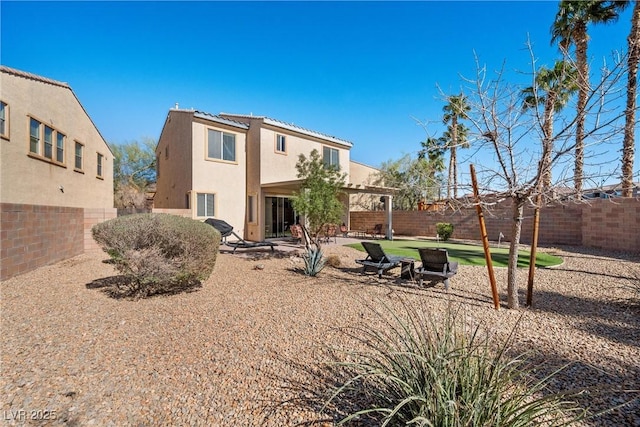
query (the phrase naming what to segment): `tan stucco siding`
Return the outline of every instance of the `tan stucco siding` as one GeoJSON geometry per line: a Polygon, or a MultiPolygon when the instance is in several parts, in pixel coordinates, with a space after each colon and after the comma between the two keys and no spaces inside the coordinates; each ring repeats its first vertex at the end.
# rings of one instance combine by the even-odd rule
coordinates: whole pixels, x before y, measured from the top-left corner
{"type": "Polygon", "coordinates": [[[197,215],[196,193],[214,194],[214,216],[230,223],[241,236],[244,228],[246,199],[246,135],[244,131],[214,124],[206,124],[193,122],[193,182],[192,207],[195,218],[204,219],[197,215]],[[224,161],[207,159],[207,141],[209,129],[220,131],[235,135],[235,161],[224,161]]]}
{"type": "MultiPolygon", "coordinates": [[[[0,99],[8,105],[9,139],[0,138],[0,202],[10,203],[89,208],[113,208],[113,154],[70,88],[0,71],[0,99]],[[42,131],[45,125],[64,136],[64,154],[62,164],[48,160],[44,156],[30,155],[30,117],[40,122],[42,131]],[[75,170],[75,141],[84,145],[82,173],[75,170]],[[102,178],[97,177],[98,153],[102,154],[102,178]]],[[[54,139],[52,157],[56,158],[56,143],[54,139]]],[[[44,143],[41,136],[41,155],[44,143]]]]}
{"type": "Polygon", "coordinates": [[[156,192],[154,199],[154,207],[158,208],[183,209],[190,207],[188,198],[192,187],[192,127],[193,113],[186,111],[170,111],[164,126],[156,149],[157,169],[158,173],[157,177],[156,192]]]}
{"type": "Polygon", "coordinates": [[[373,167],[356,162],[352,161],[350,163],[350,171],[349,182],[355,185],[371,185],[374,181],[379,170],[373,167]]]}
{"type": "Polygon", "coordinates": [[[300,154],[304,155],[308,158],[312,150],[316,149],[322,157],[324,145],[338,150],[339,154],[339,162],[342,172],[349,174],[350,169],[349,154],[349,150],[341,146],[309,137],[304,137],[289,131],[262,127],[260,135],[261,171],[261,183],[264,184],[293,181],[298,179],[296,167],[300,154]],[[286,153],[276,152],[276,135],[284,135],[286,143],[286,153]]]}
{"type": "MultiPolygon", "coordinates": [[[[355,188],[359,186],[372,185],[375,181],[379,170],[370,166],[360,163],[351,161],[350,170],[351,172],[348,183],[355,188]]],[[[374,209],[380,205],[380,195],[362,194],[357,193],[349,195],[349,211],[358,211],[374,209]]]]}

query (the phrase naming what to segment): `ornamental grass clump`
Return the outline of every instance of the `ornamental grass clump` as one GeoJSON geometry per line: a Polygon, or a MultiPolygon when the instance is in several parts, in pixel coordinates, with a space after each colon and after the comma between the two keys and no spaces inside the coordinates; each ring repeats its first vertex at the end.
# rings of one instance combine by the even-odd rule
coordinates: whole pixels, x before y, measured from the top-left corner
{"type": "Polygon", "coordinates": [[[153,294],[170,292],[188,287],[208,278],[214,267],[221,237],[219,232],[207,224],[187,218],[165,214],[139,214],[120,217],[95,225],[92,229],[92,234],[97,243],[109,254],[115,267],[124,277],[130,296],[148,296],[153,294]]]}
{"type": "Polygon", "coordinates": [[[340,425],[348,423],[397,426],[403,425],[430,426],[497,426],[566,425],[585,416],[585,411],[567,399],[568,395],[550,394],[544,389],[550,378],[536,379],[526,367],[524,357],[507,357],[507,343],[495,348],[479,326],[471,327],[467,325],[460,311],[450,309],[442,319],[423,314],[428,310],[418,310],[404,306],[408,309],[401,317],[390,309],[382,318],[384,327],[379,330],[364,326],[346,329],[348,335],[361,350],[343,353],[342,361],[329,366],[334,381],[340,385],[331,387],[330,397],[326,399],[323,410],[333,416],[340,425]]]}

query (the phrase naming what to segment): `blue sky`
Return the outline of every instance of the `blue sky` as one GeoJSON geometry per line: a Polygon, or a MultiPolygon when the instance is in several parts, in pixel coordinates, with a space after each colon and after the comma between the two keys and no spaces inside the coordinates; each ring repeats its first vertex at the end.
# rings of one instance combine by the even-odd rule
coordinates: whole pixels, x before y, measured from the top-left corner
{"type": "MultiPolygon", "coordinates": [[[[553,64],[558,50],[550,44],[549,30],[557,9],[556,1],[437,2],[31,2],[2,0],[1,4],[1,64],[69,83],[107,141],[113,143],[159,137],[168,110],[175,105],[215,113],[223,112],[264,115],[354,142],[351,158],[373,166],[417,151],[426,133],[413,118],[430,123],[431,135],[438,136],[445,129],[440,123],[443,103],[437,86],[449,93],[458,93],[463,83],[459,75],[472,76],[475,70],[474,51],[489,68],[499,68],[505,60],[508,71],[530,71],[530,56],[524,45],[529,36],[541,64],[553,64]]],[[[590,55],[596,61],[616,50],[625,51],[631,13],[628,9],[617,24],[591,29],[590,55]]]]}

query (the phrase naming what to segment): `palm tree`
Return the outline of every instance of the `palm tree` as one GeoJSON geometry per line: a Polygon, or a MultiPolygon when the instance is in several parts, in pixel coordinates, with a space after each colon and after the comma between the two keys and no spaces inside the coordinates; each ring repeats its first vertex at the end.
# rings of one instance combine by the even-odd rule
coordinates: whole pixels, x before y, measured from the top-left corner
{"type": "Polygon", "coordinates": [[[619,19],[618,11],[626,1],[576,0],[562,0],[551,29],[552,43],[558,42],[562,53],[567,55],[570,47],[575,45],[575,54],[578,72],[578,96],[576,130],[574,181],[575,190],[579,195],[582,191],[582,186],[584,159],[584,135],[585,113],[588,95],[590,89],[589,80],[589,68],[587,60],[587,49],[588,43],[587,24],[611,23],[619,19]]]}
{"type": "Polygon", "coordinates": [[[547,192],[551,186],[552,176],[550,167],[553,148],[553,129],[555,112],[560,111],[568,102],[571,96],[578,90],[577,79],[577,70],[567,61],[558,60],[552,69],[541,67],[535,77],[534,86],[528,87],[522,91],[524,98],[523,109],[537,109],[540,105],[544,106],[542,125],[543,139],[542,144],[543,154],[539,168],[542,191],[547,192]]]}
{"type": "Polygon", "coordinates": [[[625,127],[623,145],[622,170],[622,193],[623,197],[632,197],[633,191],[633,179],[634,147],[635,143],[634,134],[634,130],[636,122],[636,108],[637,78],[638,66],[640,59],[640,3],[636,0],[632,16],[632,24],[628,40],[628,69],[627,100],[625,114],[625,127]]]}
{"type": "Polygon", "coordinates": [[[443,107],[444,114],[443,121],[445,124],[449,124],[448,129],[450,138],[447,147],[450,151],[449,179],[448,183],[447,198],[451,199],[451,186],[453,182],[453,188],[454,198],[457,198],[457,147],[464,144],[468,147],[466,140],[466,128],[459,121],[468,117],[469,108],[466,97],[462,93],[459,95],[452,95],[447,98],[448,104],[443,107]]]}
{"type": "MultiPolygon", "coordinates": [[[[442,138],[438,139],[430,137],[421,142],[422,149],[418,153],[418,160],[427,160],[429,165],[429,186],[438,186],[437,196],[440,196],[440,184],[437,179],[438,173],[442,172],[445,168],[444,163],[444,144],[442,138]]],[[[432,195],[436,195],[434,190],[432,195]]]]}

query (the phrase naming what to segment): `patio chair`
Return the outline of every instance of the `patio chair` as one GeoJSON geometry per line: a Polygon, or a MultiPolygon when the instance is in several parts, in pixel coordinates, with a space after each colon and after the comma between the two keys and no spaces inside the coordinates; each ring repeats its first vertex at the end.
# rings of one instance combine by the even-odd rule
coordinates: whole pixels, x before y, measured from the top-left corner
{"type": "Polygon", "coordinates": [[[302,229],[300,225],[295,224],[288,227],[290,228],[291,236],[292,238],[295,243],[301,243],[303,240],[303,234],[302,229]]]}
{"type": "Polygon", "coordinates": [[[458,262],[449,261],[447,249],[437,248],[419,248],[418,250],[422,263],[421,267],[415,269],[415,273],[419,281],[418,284],[421,286],[426,277],[432,281],[443,281],[446,290],[449,290],[449,278],[453,277],[457,272],[458,268],[458,262]]]}
{"type": "Polygon", "coordinates": [[[363,274],[366,273],[367,269],[372,269],[377,270],[379,279],[384,272],[393,268],[401,265],[401,261],[405,258],[398,256],[390,256],[386,254],[379,243],[369,242],[360,242],[368,254],[366,259],[354,261],[357,263],[363,265],[363,274]]]}
{"type": "Polygon", "coordinates": [[[385,234],[383,234],[383,224],[375,224],[374,228],[369,230],[367,230],[367,234],[371,235],[373,239],[377,239],[379,235],[381,239],[381,237],[385,234]]]}
{"type": "Polygon", "coordinates": [[[330,224],[326,226],[324,238],[326,243],[329,243],[331,239],[333,239],[335,244],[336,242],[337,244],[337,226],[334,224],[330,224]]]}
{"type": "Polygon", "coordinates": [[[272,253],[274,250],[274,246],[277,246],[277,243],[268,241],[254,242],[245,240],[234,232],[232,226],[226,222],[222,220],[211,218],[204,221],[218,230],[221,234],[223,239],[223,243],[233,248],[233,254],[238,248],[245,249],[263,247],[270,246],[272,253]],[[237,240],[235,241],[228,241],[227,238],[233,235],[237,240]]]}

